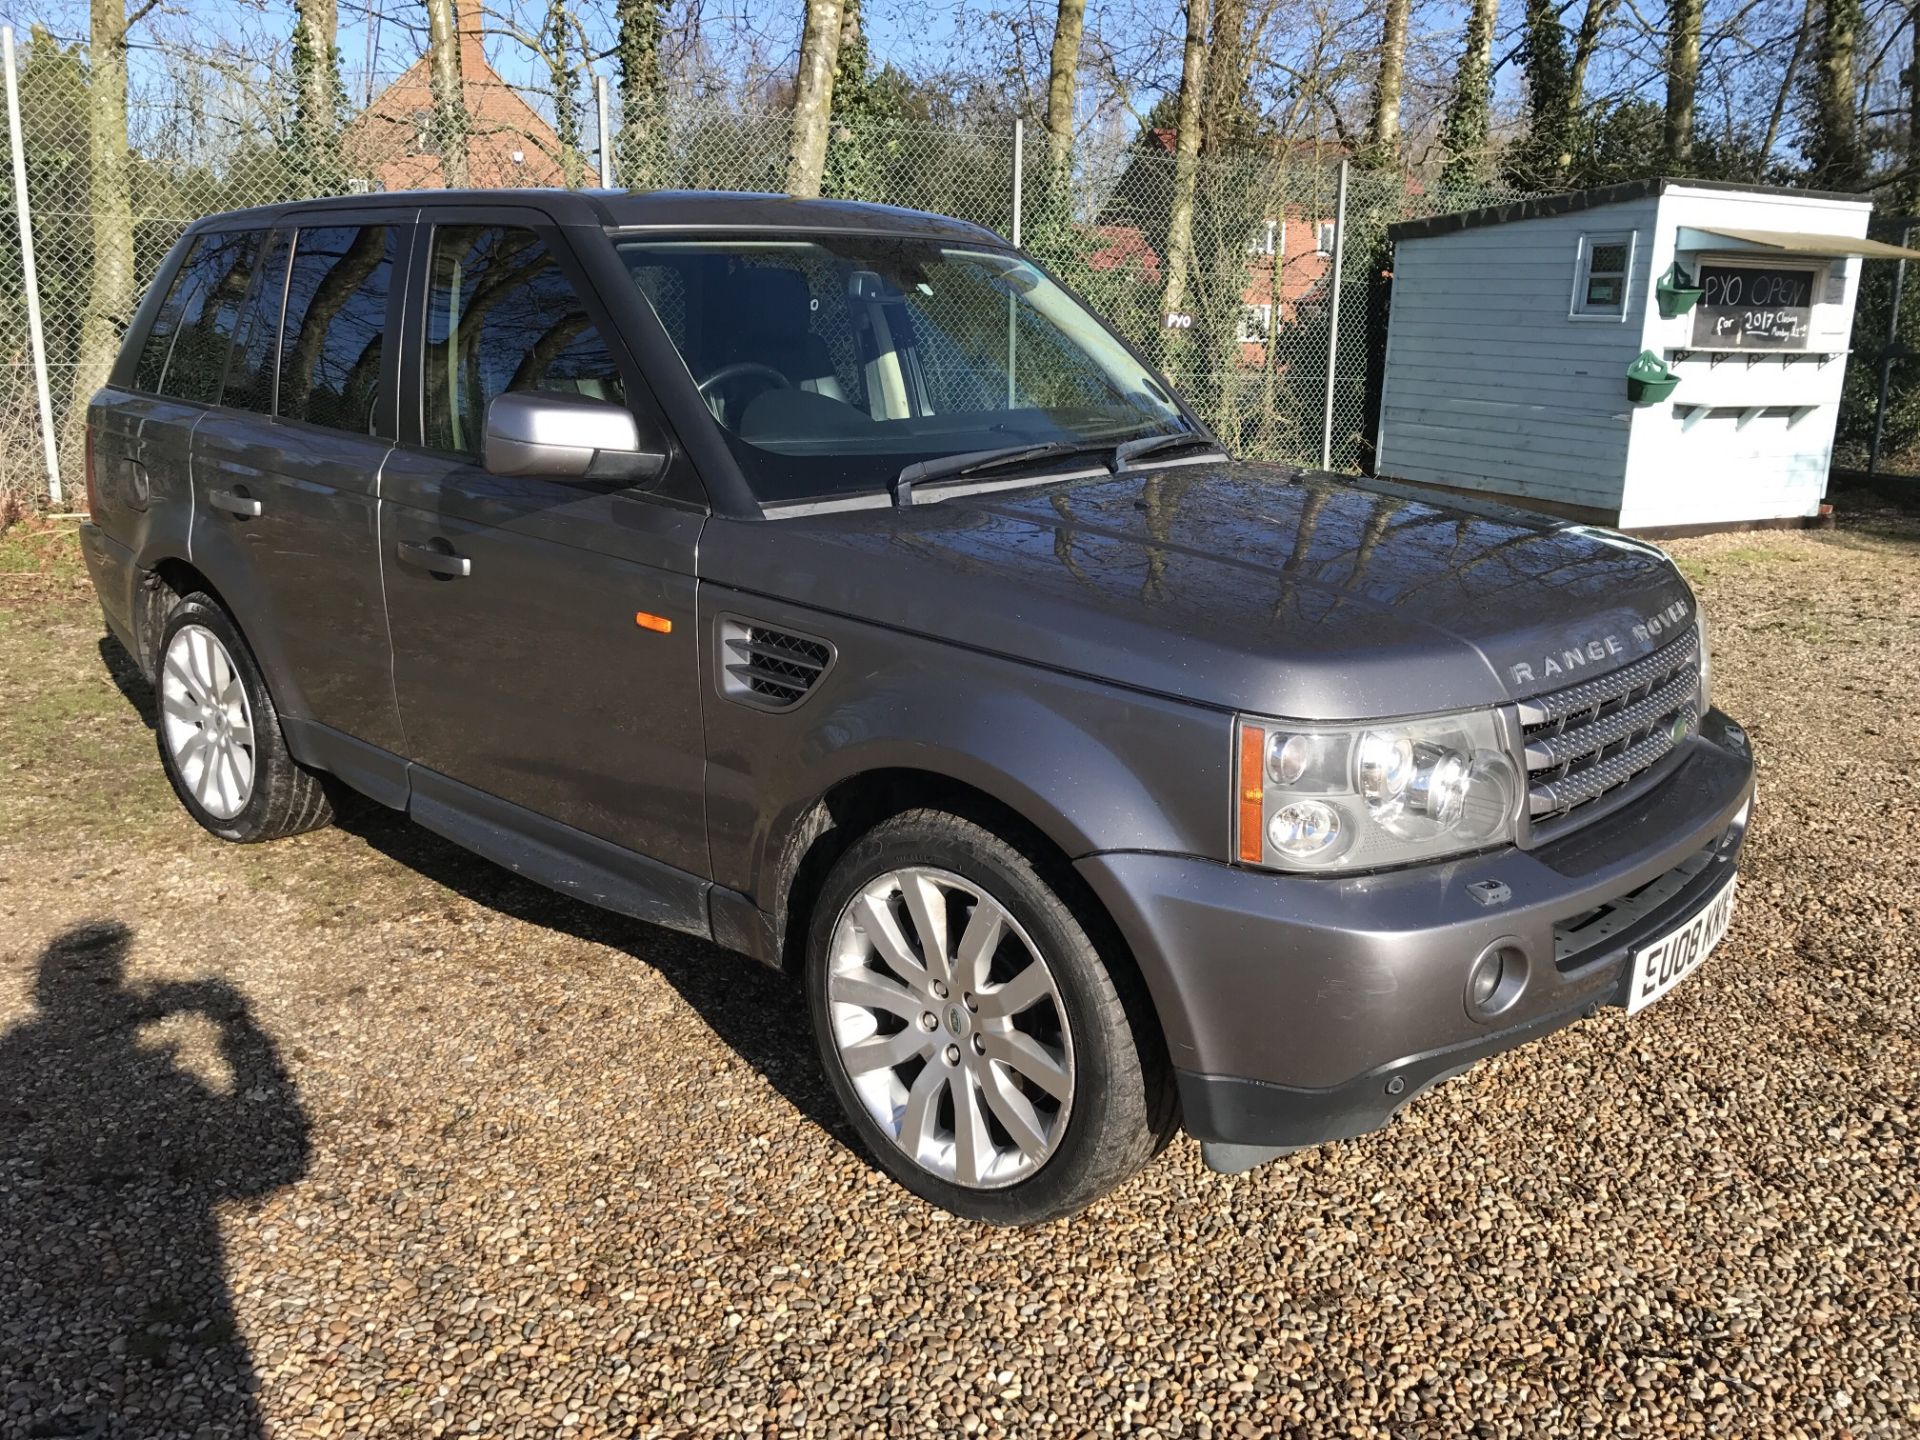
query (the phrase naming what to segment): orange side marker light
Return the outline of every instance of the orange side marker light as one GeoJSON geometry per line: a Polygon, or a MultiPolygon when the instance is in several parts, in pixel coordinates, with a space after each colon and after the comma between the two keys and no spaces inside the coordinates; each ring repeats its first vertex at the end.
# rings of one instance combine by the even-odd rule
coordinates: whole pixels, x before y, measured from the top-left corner
{"type": "Polygon", "coordinates": [[[660,634],[671,634],[674,623],[669,618],[643,611],[635,613],[635,623],[642,628],[660,634]]]}
{"type": "Polygon", "coordinates": [[[1263,858],[1263,839],[1262,826],[1264,793],[1263,766],[1264,729],[1243,725],[1240,736],[1237,782],[1239,792],[1238,855],[1242,862],[1259,863],[1263,858]]]}

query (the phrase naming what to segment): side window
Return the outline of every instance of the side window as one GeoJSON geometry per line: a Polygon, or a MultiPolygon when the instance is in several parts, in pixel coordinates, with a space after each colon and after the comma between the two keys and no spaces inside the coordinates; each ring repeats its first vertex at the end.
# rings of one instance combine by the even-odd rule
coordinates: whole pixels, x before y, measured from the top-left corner
{"type": "Polygon", "coordinates": [[[487,406],[496,395],[511,391],[565,392],[625,403],[625,393],[616,363],[588,317],[580,299],[541,240],[529,229],[499,226],[444,226],[434,229],[431,253],[425,352],[422,358],[425,390],[425,444],[440,450],[475,456],[479,453],[487,406]]]}
{"type": "Polygon", "coordinates": [[[237,327],[220,402],[226,405],[263,414],[272,414],[275,374],[290,241],[290,232],[276,231],[271,237],[237,327]]]}
{"type": "Polygon", "coordinates": [[[170,289],[162,303],[144,340],[134,376],[134,388],[147,392],[158,392],[185,304],[195,264],[216,236],[202,235],[191,242],[170,289]]]}
{"type": "Polygon", "coordinates": [[[252,230],[208,233],[197,240],[144,347],[136,378],[137,385],[177,399],[206,403],[218,399],[232,336],[265,232],[252,230]],[[164,354],[157,354],[163,323],[170,318],[164,354]]]}
{"type": "Polygon", "coordinates": [[[279,358],[278,415],[359,434],[371,433],[387,327],[387,311],[398,241],[397,226],[376,225],[303,228],[296,233],[288,276],[279,358]]]}
{"type": "Polygon", "coordinates": [[[1576,316],[1624,318],[1635,235],[1629,234],[1585,235],[1581,237],[1576,269],[1576,280],[1572,313],[1576,316]]]}

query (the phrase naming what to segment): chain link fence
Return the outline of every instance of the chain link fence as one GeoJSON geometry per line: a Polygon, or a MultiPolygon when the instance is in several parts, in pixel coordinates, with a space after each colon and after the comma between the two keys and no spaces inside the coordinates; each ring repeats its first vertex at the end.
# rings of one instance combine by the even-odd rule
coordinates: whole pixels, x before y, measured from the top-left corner
{"type": "MultiPolygon", "coordinates": [[[[826,160],[824,194],[951,214],[1014,236],[1170,376],[1236,454],[1345,469],[1362,467],[1371,452],[1373,373],[1385,336],[1386,227],[1399,220],[1513,198],[1495,188],[1441,189],[1400,176],[1350,169],[1341,210],[1342,154],[1326,145],[1278,145],[1199,161],[1183,294],[1169,307],[1169,234],[1175,227],[1175,157],[1165,131],[1085,148],[1059,173],[1048,164],[1044,134],[1018,126],[978,129],[879,120],[835,123],[826,160]]],[[[83,317],[98,305],[102,253],[131,253],[132,286],[120,285],[108,318],[122,328],[160,260],[188,222],[208,213],[300,198],[332,188],[381,189],[440,183],[429,100],[419,68],[365,87],[372,100],[348,126],[330,186],[315,186],[289,139],[293,121],[282,85],[245,83],[177,59],[130,94],[124,193],[115,198],[90,153],[85,51],[37,32],[19,48],[18,91],[50,394],[67,492],[80,485],[79,414],[99,370],[83,347],[83,317]]],[[[675,107],[640,142],[623,135],[608,160],[616,185],[777,192],[784,187],[789,117],[690,105],[675,107]]],[[[586,96],[580,144],[570,150],[555,135],[550,98],[468,70],[471,185],[596,184],[599,172],[594,104],[586,96]]],[[[0,506],[25,507],[46,495],[15,193],[6,189],[0,234],[0,506]]]]}

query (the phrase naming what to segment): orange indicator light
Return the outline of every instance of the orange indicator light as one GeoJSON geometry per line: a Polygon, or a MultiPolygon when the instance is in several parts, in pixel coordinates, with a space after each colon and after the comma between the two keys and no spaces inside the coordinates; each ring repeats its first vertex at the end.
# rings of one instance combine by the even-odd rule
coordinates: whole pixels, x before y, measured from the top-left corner
{"type": "Polygon", "coordinates": [[[647,612],[641,611],[635,613],[635,623],[642,628],[660,634],[670,634],[674,625],[669,618],[647,612]]]}
{"type": "Polygon", "coordinates": [[[1263,859],[1263,757],[1265,733],[1261,728],[1243,726],[1240,735],[1237,783],[1239,798],[1238,855],[1243,862],[1258,863],[1263,859]]]}

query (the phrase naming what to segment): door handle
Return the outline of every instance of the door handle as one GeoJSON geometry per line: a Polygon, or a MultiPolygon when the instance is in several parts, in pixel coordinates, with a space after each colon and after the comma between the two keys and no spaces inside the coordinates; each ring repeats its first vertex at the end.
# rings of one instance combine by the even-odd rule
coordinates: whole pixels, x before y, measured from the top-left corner
{"type": "Polygon", "coordinates": [[[399,559],[435,574],[448,577],[465,577],[471,574],[471,559],[427,543],[400,541],[396,543],[396,553],[399,559]]]}
{"type": "Polygon", "coordinates": [[[214,490],[208,493],[208,504],[214,508],[241,518],[258,517],[262,512],[262,502],[238,491],[214,490]]]}

